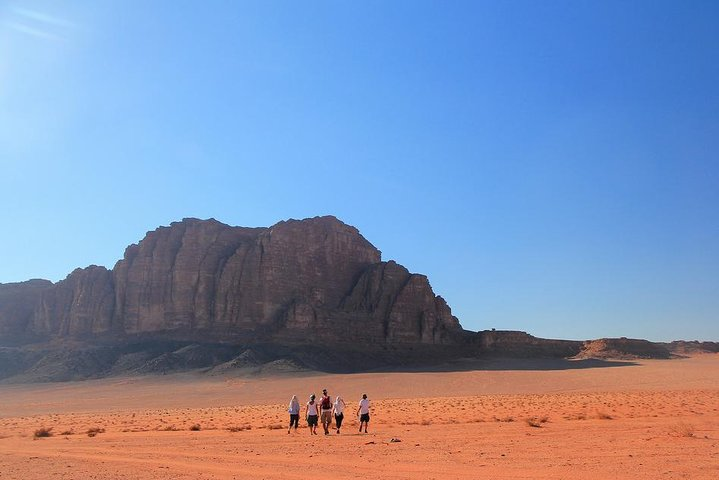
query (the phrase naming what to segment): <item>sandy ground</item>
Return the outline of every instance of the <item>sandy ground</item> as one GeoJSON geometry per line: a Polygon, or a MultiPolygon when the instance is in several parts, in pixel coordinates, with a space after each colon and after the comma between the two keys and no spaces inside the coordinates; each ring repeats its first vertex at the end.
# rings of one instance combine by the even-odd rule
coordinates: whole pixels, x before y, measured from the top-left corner
{"type": "Polygon", "coordinates": [[[0,386],[0,479],[216,479],[251,478],[255,479],[310,478],[325,474],[334,479],[367,478],[402,479],[569,479],[580,478],[625,479],[719,479],[719,355],[703,355],[679,360],[597,363],[504,361],[485,363],[484,370],[374,373],[351,375],[303,374],[261,379],[215,378],[190,374],[154,377],[113,379],[57,384],[0,386]],[[306,426],[288,435],[286,404],[293,393],[303,398],[324,388],[347,399],[349,412],[341,434],[310,436],[306,426]],[[364,391],[372,398],[372,417],[368,434],[357,432],[356,403],[364,391]],[[34,438],[35,430],[52,427],[50,438],[34,438]],[[93,437],[86,433],[91,429],[101,430],[93,437]]]}

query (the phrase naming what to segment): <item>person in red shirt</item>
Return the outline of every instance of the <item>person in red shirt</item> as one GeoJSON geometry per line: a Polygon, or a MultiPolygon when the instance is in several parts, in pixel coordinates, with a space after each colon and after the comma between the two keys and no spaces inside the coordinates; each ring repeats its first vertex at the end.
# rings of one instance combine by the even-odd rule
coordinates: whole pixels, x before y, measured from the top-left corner
{"type": "Polygon", "coordinates": [[[324,431],[325,435],[329,435],[329,428],[331,424],[332,420],[332,402],[330,397],[326,389],[323,389],[323,394],[320,400],[320,418],[324,431]]]}

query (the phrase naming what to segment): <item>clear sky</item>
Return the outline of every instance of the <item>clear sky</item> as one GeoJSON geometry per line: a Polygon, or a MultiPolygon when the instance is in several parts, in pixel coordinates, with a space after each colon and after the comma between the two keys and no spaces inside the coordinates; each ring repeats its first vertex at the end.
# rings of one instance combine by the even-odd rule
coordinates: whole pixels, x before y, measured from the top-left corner
{"type": "Polygon", "coordinates": [[[608,336],[719,341],[719,1],[311,1],[0,1],[0,283],[37,278],[62,279],[76,267],[98,264],[110,267],[149,230],[186,217],[215,218],[231,225],[268,226],[281,220],[331,214],[356,227],[389,258],[428,276],[436,293],[444,296],[466,329],[519,329],[544,337],[583,339],[608,336]]]}

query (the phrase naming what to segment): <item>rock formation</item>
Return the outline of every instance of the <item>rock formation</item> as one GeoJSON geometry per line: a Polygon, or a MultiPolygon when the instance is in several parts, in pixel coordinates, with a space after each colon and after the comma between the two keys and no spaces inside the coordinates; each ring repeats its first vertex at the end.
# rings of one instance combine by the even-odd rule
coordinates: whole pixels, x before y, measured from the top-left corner
{"type": "Polygon", "coordinates": [[[666,359],[671,358],[672,354],[669,349],[663,345],[651,342],[641,339],[617,338],[603,338],[584,342],[581,349],[575,358],[616,359],[630,360],[635,359],[666,359]]]}
{"type": "Polygon", "coordinates": [[[163,373],[192,369],[215,374],[292,373],[303,369],[336,372],[344,372],[383,368],[407,368],[474,357],[615,358],[667,358],[671,353],[719,351],[719,344],[708,342],[678,342],[661,345],[641,340],[607,339],[591,342],[540,339],[518,331],[492,331],[471,332],[463,330],[444,299],[435,295],[426,276],[412,273],[394,261],[381,261],[381,253],[356,230],[333,217],[320,217],[285,221],[268,228],[231,227],[214,220],[185,219],[147,233],[138,244],[130,245],[112,270],[97,265],[76,269],[59,283],[39,280],[0,285],[0,382],[64,381],[115,375],[163,373]]]}
{"type": "Polygon", "coordinates": [[[695,340],[691,341],[680,341],[674,341],[670,343],[660,343],[659,345],[663,346],[676,355],[689,355],[711,353],[719,353],[719,342],[699,341],[695,340]]]}
{"type": "Polygon", "coordinates": [[[486,354],[520,358],[527,357],[571,357],[576,355],[580,352],[583,342],[579,341],[546,339],[534,337],[525,332],[519,331],[485,330],[478,333],[478,341],[481,351],[486,354]]]}
{"type": "Polygon", "coordinates": [[[99,337],[119,339],[135,335],[156,335],[186,340],[231,342],[270,341],[289,343],[323,342],[329,344],[345,343],[384,344],[453,344],[464,333],[443,298],[435,296],[426,276],[413,274],[394,262],[381,262],[381,253],[354,228],[330,216],[281,222],[269,228],[232,227],[213,220],[186,219],[148,233],[138,244],[129,246],[112,271],[96,266],[75,270],[65,279],[53,285],[45,281],[0,285],[0,333],[29,334],[44,337],[76,338],[99,337]]]}

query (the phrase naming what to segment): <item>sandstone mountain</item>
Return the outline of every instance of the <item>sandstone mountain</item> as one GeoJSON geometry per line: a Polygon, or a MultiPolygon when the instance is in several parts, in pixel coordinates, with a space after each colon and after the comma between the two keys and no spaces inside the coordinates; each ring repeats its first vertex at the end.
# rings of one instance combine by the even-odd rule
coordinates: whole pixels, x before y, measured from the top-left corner
{"type": "Polygon", "coordinates": [[[0,382],[60,381],[133,374],[162,374],[195,369],[211,375],[293,374],[301,369],[340,372],[450,365],[481,368],[486,357],[601,359],[553,362],[549,368],[580,368],[584,365],[612,366],[605,359],[666,358],[677,354],[719,351],[719,344],[708,342],[679,342],[657,345],[644,340],[604,339],[593,342],[541,339],[522,332],[489,330],[473,332],[463,330],[444,299],[435,295],[427,278],[391,261],[381,261],[381,253],[355,229],[330,216],[281,222],[269,228],[232,227],[214,220],[186,219],[147,233],[139,243],[129,246],[112,270],[97,265],[76,269],[59,283],[39,280],[0,285],[0,382]]]}
{"type": "Polygon", "coordinates": [[[45,338],[98,338],[117,339],[141,335],[206,342],[280,342],[284,344],[316,342],[332,344],[455,344],[464,332],[445,301],[434,294],[426,276],[414,274],[395,262],[382,262],[381,253],[354,228],[330,216],[281,222],[269,228],[231,227],[215,220],[186,219],[148,233],[138,244],[130,245],[112,271],[98,265],[76,270],[56,284],[42,280],[0,285],[0,335],[45,338]]]}

